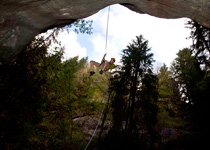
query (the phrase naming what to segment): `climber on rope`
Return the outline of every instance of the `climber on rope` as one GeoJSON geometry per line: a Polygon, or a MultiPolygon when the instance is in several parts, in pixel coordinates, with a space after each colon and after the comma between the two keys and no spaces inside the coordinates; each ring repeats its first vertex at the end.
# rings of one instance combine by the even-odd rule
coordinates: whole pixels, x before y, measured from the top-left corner
{"type": "Polygon", "coordinates": [[[109,70],[113,70],[111,69],[115,68],[115,63],[114,65],[115,61],[115,58],[110,58],[112,59],[108,62],[109,61],[105,60],[106,54],[104,54],[103,58],[101,62],[101,63],[96,62],[94,61],[90,61],[91,69],[90,76],[91,76],[95,73],[94,70],[94,66],[95,66],[100,69],[100,72],[98,73],[102,74],[104,74],[102,73],[109,70]]]}

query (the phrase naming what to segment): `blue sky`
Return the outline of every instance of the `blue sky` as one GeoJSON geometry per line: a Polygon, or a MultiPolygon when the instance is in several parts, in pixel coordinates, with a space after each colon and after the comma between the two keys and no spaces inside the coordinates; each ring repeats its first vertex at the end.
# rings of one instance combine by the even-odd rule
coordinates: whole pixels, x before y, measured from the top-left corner
{"type": "MultiPolygon", "coordinates": [[[[116,63],[119,64],[121,56],[120,55],[121,51],[126,48],[126,47],[136,36],[143,35],[144,38],[149,41],[149,45],[153,51],[150,52],[154,53],[154,57],[153,57],[156,61],[155,65],[165,63],[169,67],[171,63],[174,59],[176,57],[176,53],[180,50],[191,45],[191,40],[186,39],[190,34],[190,30],[185,27],[184,23],[186,22],[187,18],[175,19],[162,19],[143,14],[136,13],[122,6],[118,5],[112,5],[110,11],[109,26],[107,52],[107,57],[108,61],[111,57],[116,57],[116,63]]],[[[72,31],[69,33],[65,32],[65,31],[58,36],[58,40],[61,41],[61,45],[66,48],[66,53],[65,57],[68,58],[73,57],[79,54],[79,58],[86,57],[90,60],[100,61],[103,56],[105,52],[106,30],[108,6],[97,13],[85,19],[89,20],[93,20],[93,35],[77,34],[72,31]]]]}

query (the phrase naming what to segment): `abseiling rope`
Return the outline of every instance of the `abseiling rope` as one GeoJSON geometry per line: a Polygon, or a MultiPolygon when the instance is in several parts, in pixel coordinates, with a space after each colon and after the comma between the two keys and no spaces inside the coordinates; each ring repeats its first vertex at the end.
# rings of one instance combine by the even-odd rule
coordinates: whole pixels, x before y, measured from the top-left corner
{"type": "MultiPolygon", "coordinates": [[[[96,133],[96,132],[101,121],[102,116],[104,111],[105,105],[105,104],[104,102],[102,111],[98,119],[98,121],[95,129],[92,135],[92,136],[89,141],[84,150],[87,150],[88,147],[96,133]]],[[[109,19],[110,7],[109,5],[108,9],[107,24],[106,31],[106,35],[105,50],[105,55],[107,52],[107,46],[108,32],[109,19]]],[[[110,80],[109,78],[107,93],[108,94],[109,87],[110,81],[110,80]]],[[[103,101],[107,98],[105,97],[103,101]]]]}
{"type": "Polygon", "coordinates": [[[107,52],[107,45],[108,33],[109,19],[110,7],[109,5],[108,10],[107,23],[106,32],[106,36],[105,49],[105,55],[107,52]]]}
{"type": "MultiPolygon", "coordinates": [[[[96,132],[101,121],[101,120],[105,106],[103,103],[103,108],[100,116],[97,123],[96,127],[92,136],[89,141],[84,150],[86,150],[91,142],[96,133],[96,132]]],[[[104,97],[104,99],[105,99],[105,98],[104,97]]]]}
{"type": "MultiPolygon", "coordinates": [[[[105,103],[106,97],[109,97],[107,96],[105,96],[102,102],[103,103],[103,107],[100,115],[98,119],[98,121],[95,129],[89,141],[84,150],[87,150],[88,147],[96,133],[96,132],[101,121],[102,116],[105,108],[105,103]]],[[[110,80],[109,78],[108,82],[108,86],[107,88],[106,95],[108,95],[109,94],[110,80]]]]}

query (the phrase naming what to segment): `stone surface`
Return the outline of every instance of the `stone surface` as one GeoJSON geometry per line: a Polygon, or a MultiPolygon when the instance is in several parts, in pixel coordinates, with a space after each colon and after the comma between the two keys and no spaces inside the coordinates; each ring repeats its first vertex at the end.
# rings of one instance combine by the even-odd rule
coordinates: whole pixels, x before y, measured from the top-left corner
{"type": "Polygon", "coordinates": [[[36,35],[49,29],[57,26],[61,26],[73,23],[77,19],[84,18],[93,14],[97,12],[101,9],[109,5],[114,4],[120,4],[130,9],[139,13],[145,13],[154,16],[162,18],[180,18],[185,17],[193,19],[210,28],[210,0],[61,0],[1,0],[0,3],[0,60],[7,59],[21,51],[31,40],[36,35]]]}
{"type": "MultiPolygon", "coordinates": [[[[100,118],[94,118],[98,116],[93,117],[87,116],[83,116],[85,117],[81,117],[79,118],[73,119],[73,122],[77,124],[80,129],[85,133],[87,134],[87,135],[85,139],[89,141],[92,136],[93,136],[95,129],[96,131],[95,134],[95,135],[99,135],[99,133],[101,129],[101,120],[97,129],[97,131],[96,129],[99,119],[100,118]]],[[[109,129],[111,128],[112,124],[110,120],[106,120],[103,127],[104,128],[103,133],[103,135],[107,133],[108,133],[109,129]]]]}

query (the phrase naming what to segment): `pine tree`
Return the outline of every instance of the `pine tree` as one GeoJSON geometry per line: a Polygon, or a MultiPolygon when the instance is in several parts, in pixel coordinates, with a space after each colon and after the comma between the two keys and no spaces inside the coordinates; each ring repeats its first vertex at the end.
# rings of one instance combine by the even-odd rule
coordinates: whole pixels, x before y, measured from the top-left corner
{"type": "Polygon", "coordinates": [[[121,60],[123,64],[123,70],[125,70],[124,77],[128,80],[130,92],[131,102],[130,101],[129,122],[128,129],[131,133],[135,126],[134,119],[135,110],[136,100],[136,95],[143,78],[148,71],[149,70],[152,68],[152,64],[153,60],[152,58],[153,54],[148,52],[151,50],[148,46],[148,41],[144,39],[142,35],[136,37],[136,40],[133,40],[132,43],[129,44],[126,49],[123,50],[123,55],[121,60]]]}

